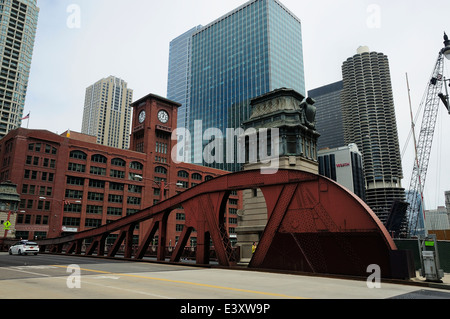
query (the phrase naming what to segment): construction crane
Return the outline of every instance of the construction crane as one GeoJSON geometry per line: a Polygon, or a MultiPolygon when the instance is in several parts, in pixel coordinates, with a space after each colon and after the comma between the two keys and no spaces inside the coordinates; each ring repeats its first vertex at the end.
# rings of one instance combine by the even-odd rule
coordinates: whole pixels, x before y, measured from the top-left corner
{"type": "Polygon", "coordinates": [[[444,76],[444,57],[450,60],[450,41],[446,33],[444,33],[444,47],[440,52],[432,74],[419,110],[424,109],[423,118],[418,140],[415,137],[415,126],[413,117],[412,120],[412,133],[414,137],[415,159],[410,185],[409,191],[406,199],[409,204],[406,214],[404,224],[402,231],[402,237],[409,237],[416,236],[419,224],[419,220],[423,203],[423,194],[428,168],[438,113],[440,101],[444,104],[450,115],[450,104],[448,92],[446,84],[447,80],[444,76]],[[443,92],[443,86],[445,89],[445,95],[443,92]]]}

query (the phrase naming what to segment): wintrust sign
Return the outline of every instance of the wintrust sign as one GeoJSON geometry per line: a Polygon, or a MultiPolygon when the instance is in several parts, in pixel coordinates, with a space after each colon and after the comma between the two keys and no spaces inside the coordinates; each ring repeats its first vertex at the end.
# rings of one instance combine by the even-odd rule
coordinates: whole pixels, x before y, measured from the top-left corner
{"type": "Polygon", "coordinates": [[[336,167],[339,168],[349,167],[350,165],[350,163],[344,163],[342,164],[337,164],[336,167]]]}

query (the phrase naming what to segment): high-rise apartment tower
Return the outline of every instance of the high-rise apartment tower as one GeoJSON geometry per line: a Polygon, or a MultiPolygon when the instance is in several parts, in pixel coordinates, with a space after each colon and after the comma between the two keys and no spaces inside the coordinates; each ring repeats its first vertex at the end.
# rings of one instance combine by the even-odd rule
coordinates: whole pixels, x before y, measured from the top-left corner
{"type": "Polygon", "coordinates": [[[0,3],[0,17],[2,32],[0,36],[0,138],[3,138],[8,132],[20,127],[23,117],[32,57],[37,27],[39,11],[36,0],[2,0],[0,3]]]}
{"type": "Polygon", "coordinates": [[[343,77],[343,110],[345,143],[355,143],[362,152],[366,186],[366,202],[378,216],[382,222],[386,220],[392,205],[396,200],[405,201],[405,192],[401,185],[401,181],[403,177],[395,112],[388,57],[382,53],[372,52],[366,47],[360,47],[357,54],[344,62],[342,67],[343,77]]]}
{"type": "Polygon", "coordinates": [[[86,90],[82,127],[82,133],[95,136],[97,137],[97,143],[102,145],[124,149],[128,149],[129,145],[131,118],[132,109],[131,105],[133,97],[133,91],[127,87],[127,83],[125,81],[113,76],[101,80],[90,86],[86,90]]]}
{"type": "MultiPolygon", "coordinates": [[[[208,129],[215,128],[226,134],[226,128],[239,128],[251,115],[250,103],[251,99],[279,88],[287,87],[305,95],[302,35],[301,21],[277,0],[252,0],[205,26],[193,33],[191,40],[190,60],[189,111],[187,128],[192,134],[200,132],[203,142],[192,148],[192,162],[197,163],[194,154],[202,154],[205,146],[210,142],[203,134],[208,129]]],[[[209,166],[234,172],[242,168],[235,158],[232,164],[224,159],[222,163],[215,162],[209,166]]],[[[171,50],[171,56],[177,53],[171,50]]],[[[187,90],[185,86],[179,90],[187,90]]]]}

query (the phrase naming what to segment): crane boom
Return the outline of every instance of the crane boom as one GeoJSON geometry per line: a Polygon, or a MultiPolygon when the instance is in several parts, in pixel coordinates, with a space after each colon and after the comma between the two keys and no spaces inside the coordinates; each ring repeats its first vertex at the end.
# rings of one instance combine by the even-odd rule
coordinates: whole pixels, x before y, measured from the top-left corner
{"type": "Polygon", "coordinates": [[[426,90],[422,104],[424,110],[421,128],[415,151],[416,155],[410,185],[409,191],[407,195],[407,202],[410,204],[407,211],[406,218],[405,235],[409,237],[417,234],[417,230],[419,223],[419,218],[423,201],[423,194],[428,168],[438,113],[439,109],[440,97],[442,94],[442,89],[445,82],[443,75],[444,67],[444,54],[440,52],[435,66],[426,90]]]}

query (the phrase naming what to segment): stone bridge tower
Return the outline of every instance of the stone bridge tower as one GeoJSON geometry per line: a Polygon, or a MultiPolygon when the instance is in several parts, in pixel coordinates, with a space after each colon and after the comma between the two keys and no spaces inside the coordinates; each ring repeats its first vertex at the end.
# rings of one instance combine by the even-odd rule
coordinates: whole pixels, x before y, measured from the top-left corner
{"type": "MultiPolygon", "coordinates": [[[[281,88],[251,100],[252,114],[250,119],[242,124],[245,134],[241,138],[245,138],[246,152],[246,162],[243,168],[247,170],[261,169],[268,166],[261,162],[259,153],[256,160],[252,162],[252,149],[259,149],[260,143],[267,143],[268,154],[272,156],[272,167],[274,160],[278,160],[278,168],[300,170],[318,174],[317,141],[320,135],[316,130],[316,108],[312,99],[306,98],[299,93],[291,89],[281,88]],[[261,129],[267,129],[268,140],[261,140],[261,129]],[[277,132],[277,142],[273,138],[275,133],[274,128],[277,132]],[[253,142],[257,141],[258,147],[252,147],[253,142]],[[257,138],[253,138],[252,133],[256,132],[257,138]],[[278,153],[273,148],[278,146],[278,153]]],[[[245,263],[251,261],[251,247],[254,242],[258,242],[267,223],[267,212],[265,200],[262,193],[259,189],[244,190],[243,197],[243,210],[239,212],[238,226],[236,230],[239,244],[241,248],[241,262],[245,263]]]]}

